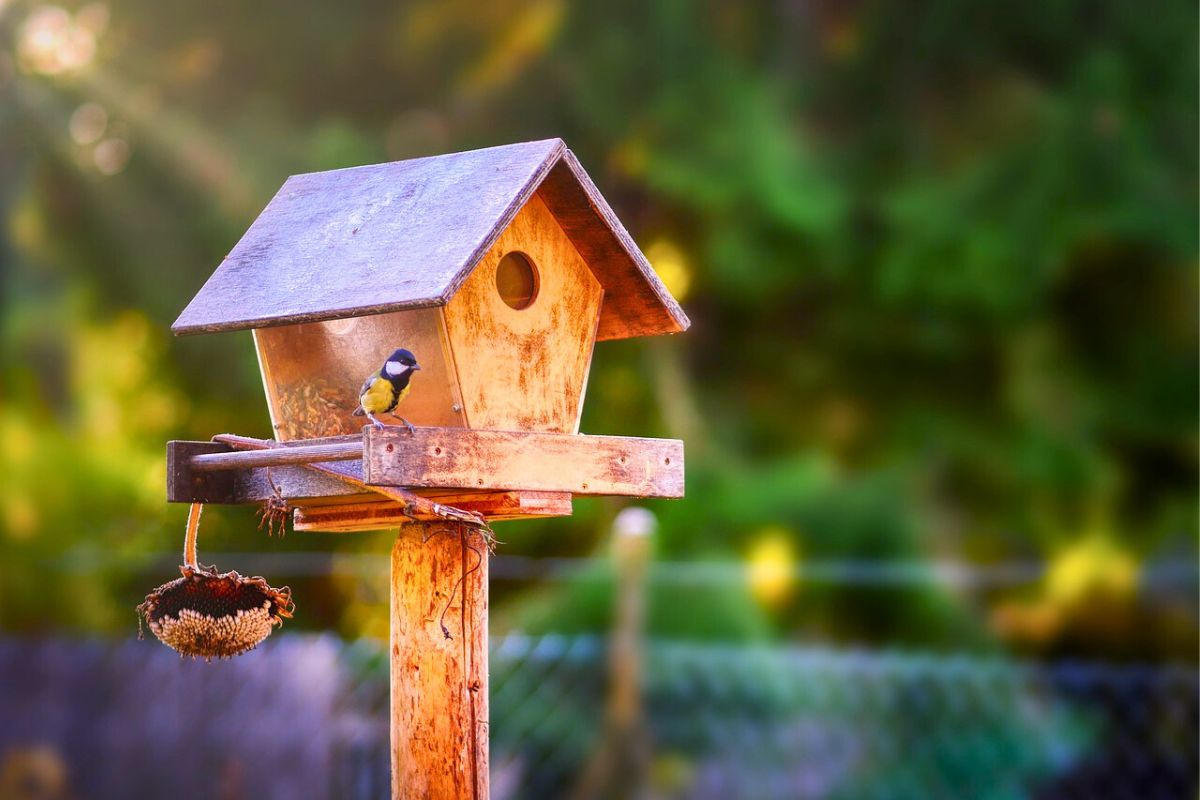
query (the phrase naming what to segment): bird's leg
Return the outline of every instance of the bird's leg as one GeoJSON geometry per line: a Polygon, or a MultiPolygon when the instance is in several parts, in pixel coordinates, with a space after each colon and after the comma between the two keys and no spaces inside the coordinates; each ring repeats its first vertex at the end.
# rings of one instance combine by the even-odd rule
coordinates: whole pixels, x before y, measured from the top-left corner
{"type": "Polygon", "coordinates": [[[375,427],[380,428],[385,427],[383,423],[378,420],[372,413],[364,410],[365,414],[371,421],[375,427]]]}
{"type": "Polygon", "coordinates": [[[407,419],[392,411],[387,412],[387,414],[400,421],[408,430],[411,436],[415,434],[415,428],[407,419]]]}

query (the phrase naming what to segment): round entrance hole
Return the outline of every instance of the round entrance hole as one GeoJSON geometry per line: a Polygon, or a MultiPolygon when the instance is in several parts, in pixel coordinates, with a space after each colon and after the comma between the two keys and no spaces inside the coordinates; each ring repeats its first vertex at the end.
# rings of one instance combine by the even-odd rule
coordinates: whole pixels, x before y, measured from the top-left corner
{"type": "Polygon", "coordinates": [[[537,271],[531,260],[522,252],[512,251],[503,256],[498,265],[496,272],[496,286],[501,297],[508,306],[517,310],[528,308],[536,298],[539,286],[539,280],[537,271]]]}

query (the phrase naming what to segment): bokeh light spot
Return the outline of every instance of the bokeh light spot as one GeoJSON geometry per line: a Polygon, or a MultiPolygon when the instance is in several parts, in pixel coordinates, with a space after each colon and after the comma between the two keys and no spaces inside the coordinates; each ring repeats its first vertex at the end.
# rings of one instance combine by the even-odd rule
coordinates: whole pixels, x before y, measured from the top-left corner
{"type": "Polygon", "coordinates": [[[651,243],[644,253],[655,271],[671,293],[680,302],[687,296],[692,280],[692,269],[686,254],[677,244],[667,238],[660,238],[651,243]]]}
{"type": "Polygon", "coordinates": [[[766,606],[777,606],[790,595],[795,581],[798,559],[793,543],[793,537],[785,528],[774,526],[765,529],[758,534],[747,556],[747,575],[751,593],[757,601],[766,606]]]}
{"type": "Polygon", "coordinates": [[[6,496],[3,506],[3,516],[6,530],[11,538],[21,540],[30,538],[37,530],[39,519],[38,511],[29,498],[23,495],[15,493],[11,493],[6,496]]]}
{"type": "Polygon", "coordinates": [[[93,157],[96,168],[104,175],[112,176],[122,171],[128,162],[130,155],[130,147],[125,140],[117,138],[109,138],[99,143],[94,150],[93,157]]]}
{"type": "Polygon", "coordinates": [[[85,5],[75,13],[75,23],[80,27],[90,32],[97,37],[104,33],[108,25],[110,14],[108,6],[100,1],[85,5]]]}
{"type": "Polygon", "coordinates": [[[1046,589],[1048,597],[1056,604],[1066,606],[1079,602],[1096,593],[1126,596],[1136,588],[1139,572],[1137,559],[1107,537],[1090,535],[1065,548],[1053,558],[1046,575],[1046,589]]]}
{"type": "MultiPolygon", "coordinates": [[[[95,56],[97,33],[61,7],[46,5],[34,9],[26,18],[18,32],[17,50],[20,67],[27,72],[49,75],[56,75],[79,69],[89,64],[95,56]]],[[[96,24],[93,19],[89,24],[96,24]]]]}
{"type": "Polygon", "coordinates": [[[71,115],[68,126],[71,137],[77,144],[86,145],[94,143],[102,137],[108,125],[108,115],[104,108],[97,103],[89,102],[78,107],[71,115]]]}

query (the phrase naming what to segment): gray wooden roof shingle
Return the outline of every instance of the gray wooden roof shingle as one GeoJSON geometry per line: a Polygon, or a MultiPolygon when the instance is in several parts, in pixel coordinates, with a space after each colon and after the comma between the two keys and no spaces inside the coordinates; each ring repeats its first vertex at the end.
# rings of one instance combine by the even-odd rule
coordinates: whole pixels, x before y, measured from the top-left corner
{"type": "Polygon", "coordinates": [[[607,339],[680,332],[690,323],[575,158],[559,138],[440,156],[291,176],[171,327],[176,334],[235,330],[355,316],[446,304],[482,256],[536,190],[605,288],[598,337],[607,339]]]}

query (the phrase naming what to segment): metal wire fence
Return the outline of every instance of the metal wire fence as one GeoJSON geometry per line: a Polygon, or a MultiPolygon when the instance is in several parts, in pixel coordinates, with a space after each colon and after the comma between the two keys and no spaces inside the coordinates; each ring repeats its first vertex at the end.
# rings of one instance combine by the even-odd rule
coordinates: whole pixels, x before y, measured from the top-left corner
{"type": "MultiPolygon", "coordinates": [[[[643,779],[654,796],[701,798],[757,797],[784,798],[1189,798],[1197,796],[1197,672],[1190,668],[1011,663],[1001,660],[796,648],[748,649],[651,641],[647,650],[644,740],[651,749],[643,779]]],[[[598,639],[512,636],[498,642],[493,659],[494,761],[518,767],[521,797],[563,796],[575,785],[581,765],[597,747],[600,688],[603,684],[603,643],[598,639]]]]}
{"type": "MultiPolygon", "coordinates": [[[[1117,666],[1082,663],[1016,663],[1011,660],[794,647],[751,648],[647,641],[640,722],[619,730],[605,724],[606,643],[603,638],[512,635],[494,640],[491,667],[492,787],[495,798],[548,798],[580,795],[599,754],[624,749],[633,757],[617,770],[599,771],[607,795],[670,798],[1117,798],[1193,798],[1197,797],[1198,673],[1192,666],[1117,666]]],[[[329,636],[278,636],[245,657],[221,663],[184,662],[156,643],[0,640],[0,798],[378,798],[388,796],[386,648],[375,642],[344,643],[329,636]]]]}

